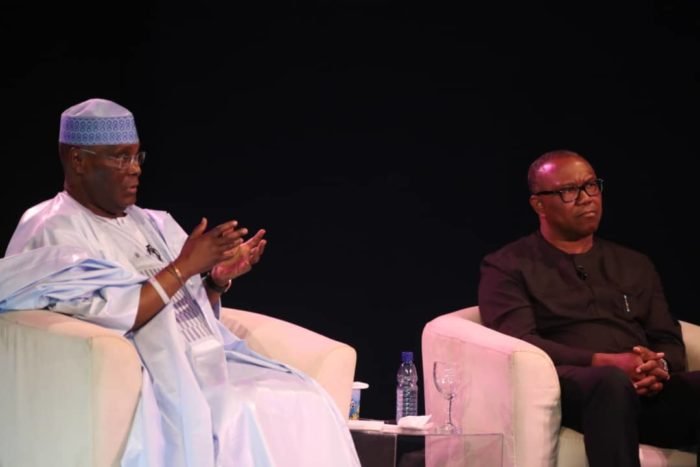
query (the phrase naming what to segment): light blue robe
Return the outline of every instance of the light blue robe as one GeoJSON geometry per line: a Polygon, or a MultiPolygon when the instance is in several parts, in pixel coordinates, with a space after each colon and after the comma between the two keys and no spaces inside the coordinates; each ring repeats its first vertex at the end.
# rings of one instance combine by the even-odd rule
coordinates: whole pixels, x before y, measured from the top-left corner
{"type": "MultiPolygon", "coordinates": [[[[187,291],[199,306],[212,334],[193,343],[183,339],[172,302],[136,333],[130,334],[144,365],[144,384],[136,416],[122,461],[123,466],[211,467],[256,466],[359,466],[359,461],[344,419],[328,394],[315,381],[298,371],[255,353],[219,322],[209,302],[199,275],[187,280],[187,291]]],[[[6,257],[0,260],[0,277],[9,278],[0,282],[0,310],[46,308],[68,314],[126,333],[133,326],[142,284],[148,278],[133,266],[129,248],[114,241],[107,225],[63,191],[55,197],[28,210],[22,218],[9,244],[6,257]]],[[[175,259],[188,236],[167,213],[130,206],[126,211],[148,242],[168,262],[175,259]]]]}

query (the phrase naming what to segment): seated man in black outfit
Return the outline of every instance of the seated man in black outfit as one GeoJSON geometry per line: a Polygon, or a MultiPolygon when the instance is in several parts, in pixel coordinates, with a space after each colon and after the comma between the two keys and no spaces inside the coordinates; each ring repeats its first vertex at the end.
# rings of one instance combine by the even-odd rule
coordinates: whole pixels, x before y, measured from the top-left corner
{"type": "Polygon", "coordinates": [[[686,447],[697,443],[700,430],[700,372],[686,372],[685,352],[679,324],[669,312],[658,275],[648,256],[594,236],[601,220],[603,182],[584,158],[573,152],[560,150],[546,153],[533,162],[528,173],[531,206],[539,217],[540,229],[486,256],[482,262],[479,289],[479,305],[482,318],[486,326],[539,346],[553,359],[561,385],[562,424],[583,433],[587,457],[591,466],[640,466],[638,447],[640,442],[663,447],[686,447]]]}

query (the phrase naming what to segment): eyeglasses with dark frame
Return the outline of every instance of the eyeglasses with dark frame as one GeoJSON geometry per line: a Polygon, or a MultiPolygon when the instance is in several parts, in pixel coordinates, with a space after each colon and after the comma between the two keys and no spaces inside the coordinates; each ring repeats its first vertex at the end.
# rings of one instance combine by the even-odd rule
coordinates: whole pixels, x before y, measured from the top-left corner
{"type": "Polygon", "coordinates": [[[118,154],[114,155],[102,154],[83,148],[79,148],[79,150],[92,155],[103,157],[113,162],[118,170],[124,170],[136,162],[140,166],[144,164],[146,156],[146,151],[140,151],[132,155],[128,154],[118,154]]]}
{"type": "Polygon", "coordinates": [[[558,194],[563,203],[571,203],[578,199],[581,191],[584,191],[587,195],[591,197],[600,195],[603,190],[603,179],[598,178],[586,182],[579,186],[569,186],[554,190],[545,190],[533,193],[533,195],[551,195],[558,194]]]}

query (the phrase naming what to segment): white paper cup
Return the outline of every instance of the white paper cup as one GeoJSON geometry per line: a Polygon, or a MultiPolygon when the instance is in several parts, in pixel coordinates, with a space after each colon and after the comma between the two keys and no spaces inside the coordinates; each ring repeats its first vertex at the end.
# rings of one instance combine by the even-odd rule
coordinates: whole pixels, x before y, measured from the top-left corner
{"type": "Polygon", "coordinates": [[[368,388],[370,386],[366,383],[357,381],[353,383],[352,390],[352,394],[350,407],[349,418],[355,420],[360,419],[360,412],[361,390],[368,388]]]}

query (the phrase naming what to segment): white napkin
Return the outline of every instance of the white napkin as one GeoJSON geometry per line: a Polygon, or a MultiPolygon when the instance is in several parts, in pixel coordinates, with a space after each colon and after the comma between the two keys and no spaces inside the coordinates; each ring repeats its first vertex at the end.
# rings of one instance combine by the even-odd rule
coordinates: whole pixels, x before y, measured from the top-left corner
{"type": "Polygon", "coordinates": [[[398,426],[402,428],[411,429],[421,430],[429,428],[433,424],[428,422],[430,422],[431,414],[427,415],[417,416],[406,416],[401,418],[398,422],[398,426]]]}
{"type": "Polygon", "coordinates": [[[371,430],[382,431],[385,422],[381,420],[372,420],[352,419],[347,420],[349,429],[362,430],[371,430]]]}

